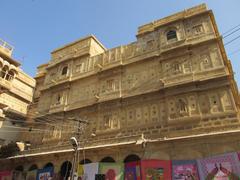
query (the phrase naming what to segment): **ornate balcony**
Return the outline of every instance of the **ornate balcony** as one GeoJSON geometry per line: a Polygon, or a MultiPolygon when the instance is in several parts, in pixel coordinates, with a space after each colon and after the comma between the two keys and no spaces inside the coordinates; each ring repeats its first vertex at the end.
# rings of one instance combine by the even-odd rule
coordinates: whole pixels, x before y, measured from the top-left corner
{"type": "Polygon", "coordinates": [[[10,57],[11,57],[13,51],[13,47],[6,42],[1,39],[0,40],[0,51],[6,55],[10,57]]]}

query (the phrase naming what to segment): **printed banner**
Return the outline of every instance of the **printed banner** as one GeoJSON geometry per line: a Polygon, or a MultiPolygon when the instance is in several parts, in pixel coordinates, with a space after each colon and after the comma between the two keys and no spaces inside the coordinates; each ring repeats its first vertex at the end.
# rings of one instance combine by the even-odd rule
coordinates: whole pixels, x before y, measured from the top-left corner
{"type": "Polygon", "coordinates": [[[12,180],[12,172],[10,171],[4,171],[0,172],[0,180],[12,180]]]}
{"type": "Polygon", "coordinates": [[[126,163],[125,166],[124,179],[127,180],[141,180],[140,171],[140,162],[129,162],[131,163],[126,163]]]}
{"type": "Polygon", "coordinates": [[[27,173],[26,180],[36,180],[37,172],[37,170],[31,170],[33,171],[28,171],[27,173]]]}
{"type": "Polygon", "coordinates": [[[79,179],[86,180],[95,180],[96,173],[97,175],[98,173],[99,163],[88,163],[90,164],[80,165],[78,167],[78,173],[79,179]]]}
{"type": "Polygon", "coordinates": [[[40,169],[37,171],[37,180],[47,180],[53,177],[53,173],[54,171],[53,167],[46,167],[48,168],[40,169]]]}
{"type": "Polygon", "coordinates": [[[172,161],[172,179],[175,180],[199,180],[199,178],[197,166],[197,162],[194,160],[180,160],[178,161],[172,161]]]}
{"type": "Polygon", "coordinates": [[[100,163],[99,166],[99,170],[100,174],[105,174],[106,179],[109,180],[122,180],[124,179],[123,175],[124,167],[123,163],[100,163]]]}
{"type": "Polygon", "coordinates": [[[197,161],[200,179],[210,180],[214,179],[215,180],[223,180],[234,179],[232,180],[238,179],[239,175],[240,175],[240,171],[237,153],[227,153],[229,154],[218,155],[220,156],[215,156],[198,160],[197,161]]]}
{"type": "Polygon", "coordinates": [[[154,179],[161,180],[171,180],[171,161],[163,160],[142,160],[141,163],[141,175],[142,179],[147,180],[156,180],[154,179]]]}

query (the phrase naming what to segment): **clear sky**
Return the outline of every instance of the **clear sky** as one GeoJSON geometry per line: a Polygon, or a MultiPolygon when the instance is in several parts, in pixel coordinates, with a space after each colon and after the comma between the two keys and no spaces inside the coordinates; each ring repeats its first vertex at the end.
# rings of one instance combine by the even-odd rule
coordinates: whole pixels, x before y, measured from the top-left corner
{"type": "MultiPolygon", "coordinates": [[[[0,37],[15,47],[13,57],[22,63],[22,69],[34,77],[37,66],[50,61],[50,52],[55,49],[66,44],[89,34],[93,34],[108,48],[126,44],[136,40],[135,35],[139,26],[157,19],[159,19],[177,12],[202,3],[206,3],[210,9],[214,11],[215,16],[220,32],[223,33],[235,26],[240,25],[240,0],[0,0],[1,4],[0,37]]],[[[235,77],[240,87],[240,57],[240,38],[225,47],[232,62],[235,73],[235,77]],[[230,54],[238,49],[238,52],[231,55],[230,54]]],[[[240,35],[239,31],[224,40],[226,42],[240,35]]]]}

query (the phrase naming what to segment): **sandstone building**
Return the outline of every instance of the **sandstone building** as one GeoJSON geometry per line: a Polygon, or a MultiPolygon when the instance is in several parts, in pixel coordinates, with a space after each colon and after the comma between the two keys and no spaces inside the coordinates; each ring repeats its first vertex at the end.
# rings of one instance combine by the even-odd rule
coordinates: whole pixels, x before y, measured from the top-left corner
{"type": "Polygon", "coordinates": [[[18,130],[22,130],[16,126],[13,129],[13,124],[18,124],[25,121],[27,112],[28,106],[32,101],[33,91],[35,84],[35,80],[24,72],[20,67],[20,63],[12,58],[13,47],[6,42],[0,39],[0,137],[1,139],[0,146],[3,144],[7,144],[12,141],[16,141],[19,134],[18,130]]]}
{"type": "Polygon", "coordinates": [[[72,160],[71,147],[68,142],[70,136],[79,137],[81,151],[87,160],[92,162],[105,161],[129,161],[133,159],[193,159],[221,153],[240,150],[239,139],[239,95],[233,75],[231,64],[226,55],[221,36],[218,31],[213,13],[203,4],[139,27],[136,42],[108,50],[92,35],[76,41],[53,51],[51,59],[47,64],[39,66],[36,78],[36,90],[34,96],[34,101],[30,111],[31,118],[39,123],[38,128],[45,128],[45,133],[27,133],[23,136],[32,143],[32,149],[19,156],[11,158],[15,166],[23,164],[24,170],[28,170],[33,164],[40,169],[50,162],[54,166],[56,172],[60,171],[63,163],[72,160]],[[47,122],[46,127],[42,123],[47,122]]]}

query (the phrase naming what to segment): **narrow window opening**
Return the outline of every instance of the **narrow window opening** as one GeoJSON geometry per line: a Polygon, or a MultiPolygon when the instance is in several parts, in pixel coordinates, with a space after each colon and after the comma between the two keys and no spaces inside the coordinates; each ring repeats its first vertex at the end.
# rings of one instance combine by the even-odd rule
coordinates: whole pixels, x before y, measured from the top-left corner
{"type": "Polygon", "coordinates": [[[62,75],[67,75],[68,70],[68,66],[65,66],[62,70],[62,75]]]}
{"type": "Polygon", "coordinates": [[[177,35],[175,30],[171,30],[167,32],[167,39],[168,41],[173,40],[177,40],[177,35]]]}

